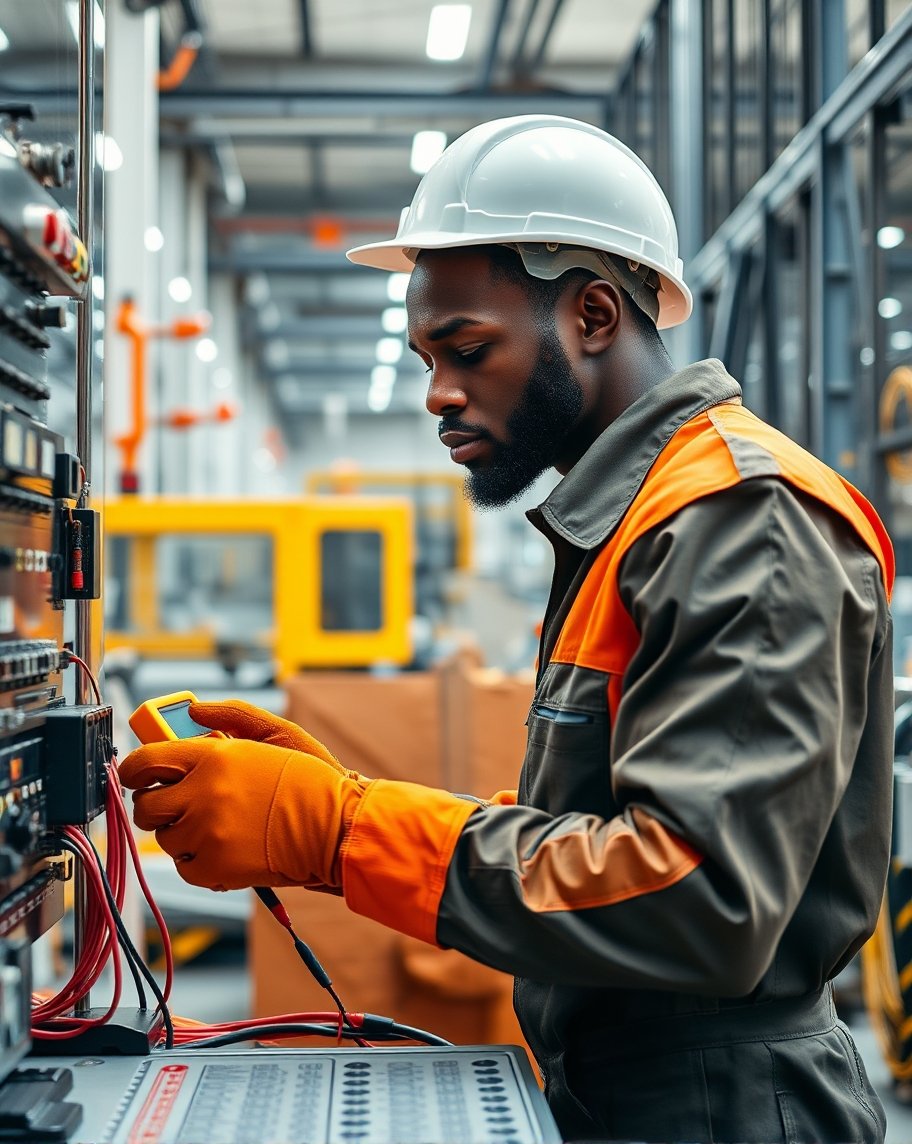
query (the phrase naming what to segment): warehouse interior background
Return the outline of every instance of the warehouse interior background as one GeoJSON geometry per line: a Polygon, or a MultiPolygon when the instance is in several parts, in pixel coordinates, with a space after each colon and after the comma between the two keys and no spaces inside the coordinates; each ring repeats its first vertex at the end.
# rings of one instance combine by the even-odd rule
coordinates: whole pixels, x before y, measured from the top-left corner
{"type": "MultiPolygon", "coordinates": [[[[48,423],[76,453],[80,367],[91,391],[90,456],[81,457],[106,533],[102,600],[84,618],[93,665],[102,674],[122,756],[134,744],[125,717],[143,699],[182,687],[208,698],[238,695],[299,720],[362,772],[494,791],[517,772],[552,555],[523,516],[558,480],[547,476],[507,510],[479,514],[466,505],[459,476],[424,406],[425,366],[405,345],[404,278],[349,264],[345,249],[393,234],[421,176],[447,143],[481,121],[530,112],[566,115],[602,126],[632,147],[653,170],[674,208],[694,316],[664,339],[676,364],[717,356],[743,385],[746,404],[844,474],[874,502],[895,541],[899,576],[894,601],[898,702],[912,695],[912,182],[912,8],[901,0],[486,0],[450,5],[400,0],[95,0],[93,123],[83,129],[76,104],[80,0],[0,0],[0,152],[20,137],[92,150],[91,291],[50,337],[48,423]]],[[[417,1024],[478,1042],[513,1039],[507,983],[439,950],[439,960],[326,900],[292,902],[301,929],[325,935],[319,950],[361,1010],[401,1009],[417,1024]]],[[[142,841],[150,879],[179,936],[187,1015],[218,1019],[306,1006],[310,987],[246,894],[212,895],[185,887],[148,837],[142,841]]],[[[900,1066],[910,1048],[892,1044],[894,1076],[864,1015],[857,969],[843,982],[844,1005],[889,1108],[891,1144],[912,1140],[900,1066]]],[[[78,179],[48,189],[75,221],[78,179]]],[[[51,976],[68,939],[65,925],[43,953],[51,976]]]]}

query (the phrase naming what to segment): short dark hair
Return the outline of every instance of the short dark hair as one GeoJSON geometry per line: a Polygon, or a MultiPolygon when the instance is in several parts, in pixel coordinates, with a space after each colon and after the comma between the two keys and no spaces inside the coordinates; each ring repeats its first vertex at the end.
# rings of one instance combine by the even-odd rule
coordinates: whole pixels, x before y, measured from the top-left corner
{"type": "MultiPolygon", "coordinates": [[[[492,279],[519,286],[525,293],[538,317],[546,317],[552,314],[561,295],[571,285],[576,289],[599,277],[587,268],[574,267],[554,279],[541,279],[529,274],[518,252],[509,246],[491,244],[483,248],[490,262],[492,279]]],[[[619,288],[627,310],[632,316],[638,332],[645,340],[657,342],[664,351],[664,345],[654,322],[633,300],[623,288],[619,288]]]]}

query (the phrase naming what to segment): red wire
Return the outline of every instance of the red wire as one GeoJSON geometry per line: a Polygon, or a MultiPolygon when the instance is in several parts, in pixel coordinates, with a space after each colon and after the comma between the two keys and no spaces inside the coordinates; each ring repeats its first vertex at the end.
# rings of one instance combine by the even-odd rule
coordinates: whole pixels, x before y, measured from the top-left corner
{"type": "Polygon", "coordinates": [[[63,833],[79,852],[92,892],[88,902],[83,953],[68,982],[54,998],[34,1006],[32,1013],[33,1026],[53,1020],[53,1027],[32,1027],[35,1039],[65,1039],[109,1021],[119,1004],[122,986],[122,972],[114,917],[107,900],[91,847],[78,829],[65,826],[63,833]],[[63,1015],[94,985],[112,955],[114,982],[112,1001],[106,1013],[97,1018],[82,1018],[63,1015]]]}
{"type": "Polygon", "coordinates": [[[116,769],[110,762],[108,768],[109,779],[108,790],[113,803],[115,812],[120,820],[124,838],[128,845],[134,869],[145,899],[154,917],[161,936],[166,964],[166,982],[163,994],[167,1001],[170,996],[174,974],[173,953],[169,933],[164,919],[152,895],[145,878],[129,819],[128,813],[124,802],[116,769]]]}
{"type": "Polygon", "coordinates": [[[99,686],[88,664],[76,654],[71,651],[67,651],[66,655],[69,660],[77,664],[87,676],[92,687],[95,699],[97,704],[101,706],[102,702],[99,686]]]}

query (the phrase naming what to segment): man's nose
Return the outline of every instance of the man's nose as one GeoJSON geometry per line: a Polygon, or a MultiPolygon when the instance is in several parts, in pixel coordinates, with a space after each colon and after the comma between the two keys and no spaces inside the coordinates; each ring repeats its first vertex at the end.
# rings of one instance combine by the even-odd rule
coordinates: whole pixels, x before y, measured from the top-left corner
{"type": "Polygon", "coordinates": [[[459,413],[464,409],[467,403],[467,398],[462,389],[448,381],[445,376],[441,376],[441,371],[435,371],[428,388],[425,404],[430,413],[438,417],[459,413]]]}

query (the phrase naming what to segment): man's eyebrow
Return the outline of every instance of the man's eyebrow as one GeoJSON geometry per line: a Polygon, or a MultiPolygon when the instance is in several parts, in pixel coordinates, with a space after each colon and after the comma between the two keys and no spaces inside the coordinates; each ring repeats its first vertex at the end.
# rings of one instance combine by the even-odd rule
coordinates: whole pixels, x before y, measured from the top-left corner
{"type": "MultiPolygon", "coordinates": [[[[428,332],[427,338],[428,342],[435,342],[445,338],[467,326],[476,326],[484,323],[467,317],[456,317],[428,332]]],[[[412,351],[417,352],[417,347],[410,339],[407,344],[412,351]]]]}

